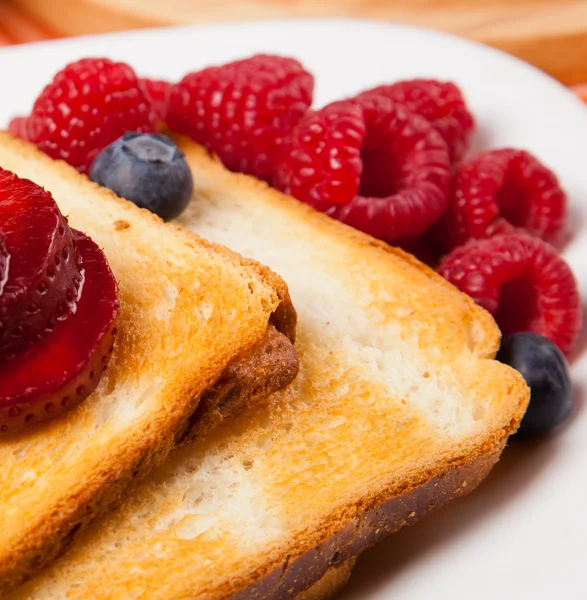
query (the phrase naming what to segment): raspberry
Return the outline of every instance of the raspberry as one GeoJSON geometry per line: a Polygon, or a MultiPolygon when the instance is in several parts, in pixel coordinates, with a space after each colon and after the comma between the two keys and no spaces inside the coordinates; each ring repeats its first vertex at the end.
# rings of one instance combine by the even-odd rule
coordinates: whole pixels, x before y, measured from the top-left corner
{"type": "Polygon", "coordinates": [[[580,295],[574,275],[568,265],[550,244],[524,233],[513,233],[480,240],[472,240],[455,250],[444,259],[438,270],[441,275],[471,297],[493,315],[504,334],[522,331],[531,331],[547,337],[565,352],[570,351],[581,328],[582,320],[580,295]]]}
{"type": "Polygon", "coordinates": [[[28,125],[28,121],[27,117],[21,117],[14,117],[9,123],[8,127],[8,131],[15,136],[27,141],[29,141],[28,125]]]}
{"type": "Polygon", "coordinates": [[[169,100],[172,84],[166,81],[142,78],[139,83],[150,102],[158,122],[165,123],[167,114],[169,100]]]}
{"type": "Polygon", "coordinates": [[[446,204],[450,180],[450,165],[445,143],[429,122],[382,96],[371,95],[360,102],[349,100],[328,105],[316,113],[309,112],[300,122],[287,139],[277,166],[275,182],[277,187],[318,208],[333,217],[375,237],[388,241],[421,235],[443,213],[446,204]],[[358,106],[363,109],[364,125],[359,124],[358,106]],[[360,174],[359,186],[356,178],[360,174]],[[359,152],[361,165],[357,159],[359,152]]]}
{"type": "Polygon", "coordinates": [[[358,96],[359,99],[374,93],[388,97],[393,101],[402,105],[412,112],[422,116],[430,121],[448,145],[450,157],[454,161],[459,160],[465,152],[468,146],[470,136],[474,129],[475,124],[474,119],[467,107],[465,101],[459,88],[451,82],[443,82],[432,80],[417,79],[413,80],[401,81],[391,85],[383,85],[364,92],[358,96]]]}
{"type": "Polygon", "coordinates": [[[295,59],[265,55],[257,55],[250,58],[188,74],[171,89],[167,123],[172,130],[189,136],[215,153],[229,170],[256,175],[259,179],[270,180],[273,174],[275,156],[285,136],[311,105],[314,81],[312,76],[295,59]]]}
{"type": "Polygon", "coordinates": [[[362,168],[361,149],[366,133],[363,110],[356,102],[341,101],[330,104],[319,111],[308,111],[295,128],[295,132],[284,141],[284,148],[287,152],[278,163],[275,174],[274,186],[324,212],[334,205],[346,203],[358,193],[362,168]]]}
{"type": "Polygon", "coordinates": [[[440,255],[436,248],[430,241],[428,234],[424,234],[424,235],[412,238],[399,239],[394,241],[394,245],[411,254],[421,262],[433,269],[436,269],[439,263],[440,255]]]}
{"type": "Polygon", "coordinates": [[[445,213],[435,228],[435,232],[444,249],[448,250],[461,244],[471,238],[481,238],[521,228],[536,236],[554,243],[565,224],[567,208],[566,196],[555,175],[528,152],[514,149],[500,149],[483,153],[468,159],[459,166],[454,179],[453,190],[445,213]]]}
{"type": "MultiPolygon", "coordinates": [[[[64,160],[82,172],[87,172],[93,160],[103,148],[128,131],[150,132],[154,130],[154,115],[149,101],[139,84],[139,80],[130,66],[100,58],[87,58],[68,65],[54,77],[36,100],[26,125],[28,139],[53,158],[64,160]]],[[[13,121],[12,132],[24,131],[22,124],[13,121]]]]}
{"type": "Polygon", "coordinates": [[[0,236],[0,296],[1,296],[8,277],[8,269],[9,255],[6,249],[4,237],[1,233],[0,236]]]}

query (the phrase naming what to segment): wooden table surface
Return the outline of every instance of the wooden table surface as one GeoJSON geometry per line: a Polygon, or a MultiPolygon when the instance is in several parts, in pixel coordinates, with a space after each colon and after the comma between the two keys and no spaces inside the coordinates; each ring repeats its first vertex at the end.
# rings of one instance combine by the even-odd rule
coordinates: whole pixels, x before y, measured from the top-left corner
{"type": "Polygon", "coordinates": [[[314,16],[338,16],[368,18],[420,25],[454,33],[500,48],[533,64],[567,84],[587,82],[587,0],[320,0],[221,0],[215,3],[208,0],[167,0],[160,2],[143,0],[0,0],[0,43],[31,41],[36,39],[176,24],[267,18],[314,16]]]}

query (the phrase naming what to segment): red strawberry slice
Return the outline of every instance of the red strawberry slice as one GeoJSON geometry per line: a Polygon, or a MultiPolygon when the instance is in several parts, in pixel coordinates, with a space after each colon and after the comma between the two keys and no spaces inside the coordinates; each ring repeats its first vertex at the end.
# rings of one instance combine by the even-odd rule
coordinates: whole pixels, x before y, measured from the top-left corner
{"type": "Polygon", "coordinates": [[[64,321],[57,323],[51,335],[36,345],[24,359],[19,356],[0,364],[0,432],[6,434],[16,433],[27,425],[53,418],[77,405],[94,391],[108,363],[115,338],[118,306],[116,281],[101,250],[93,241],[80,232],[73,231],[81,264],[83,279],[82,293],[75,312],[64,321]]]}
{"type": "Polygon", "coordinates": [[[6,250],[10,257],[10,268],[0,298],[0,360],[5,359],[42,338],[55,327],[56,321],[64,319],[75,309],[81,278],[80,270],[77,264],[73,236],[65,218],[61,214],[51,195],[33,182],[19,177],[0,168],[0,231],[3,235],[6,250]]]}
{"type": "Polygon", "coordinates": [[[6,248],[3,235],[0,232],[0,296],[2,295],[3,289],[7,279],[8,275],[9,260],[9,256],[6,248]]]}

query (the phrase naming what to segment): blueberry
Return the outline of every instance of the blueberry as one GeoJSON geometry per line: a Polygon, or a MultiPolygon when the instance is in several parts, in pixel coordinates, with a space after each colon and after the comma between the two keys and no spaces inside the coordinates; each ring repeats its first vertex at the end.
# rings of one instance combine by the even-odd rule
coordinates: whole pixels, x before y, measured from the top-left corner
{"type": "Polygon", "coordinates": [[[182,153],[169,137],[159,134],[142,134],[134,132],[128,132],[105,148],[95,159],[90,170],[90,177],[94,182],[109,188],[118,195],[158,215],[167,222],[180,215],[186,208],[191,198],[193,190],[193,182],[191,172],[182,153]]]}
{"type": "Polygon", "coordinates": [[[523,332],[504,336],[497,358],[500,362],[510,365],[522,374],[531,391],[530,403],[517,434],[520,437],[528,438],[544,434],[563,422],[571,413],[573,406],[572,392],[568,364],[563,354],[557,346],[545,337],[529,332],[523,332]]]}

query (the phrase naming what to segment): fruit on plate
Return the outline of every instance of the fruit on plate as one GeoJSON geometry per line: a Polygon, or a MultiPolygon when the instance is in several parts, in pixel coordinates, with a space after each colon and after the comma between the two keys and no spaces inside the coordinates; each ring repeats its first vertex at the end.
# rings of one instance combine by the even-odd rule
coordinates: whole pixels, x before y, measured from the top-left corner
{"type": "Polygon", "coordinates": [[[30,136],[27,129],[28,125],[28,117],[16,117],[11,120],[9,124],[8,129],[12,134],[25,140],[30,140],[30,136]]]}
{"type": "MultiPolygon", "coordinates": [[[[185,209],[193,188],[182,157],[168,138],[150,134],[156,121],[207,146],[231,170],[252,174],[334,218],[385,241],[401,246],[435,267],[443,253],[449,252],[438,272],[492,312],[505,333],[522,330],[538,331],[569,352],[581,326],[579,293],[572,272],[552,247],[529,235],[554,243],[559,239],[567,218],[567,198],[554,173],[529,152],[510,148],[487,151],[459,162],[467,149],[476,122],[456,84],[422,78],[381,85],[318,110],[311,110],[314,79],[296,59],[265,54],[190,73],[176,84],[137,77],[129,66],[102,59],[85,59],[64,68],[38,98],[30,118],[12,120],[11,130],[25,139],[34,139],[45,151],[65,158],[86,172],[89,158],[97,155],[89,174],[94,180],[169,221],[185,209]],[[124,129],[116,134],[110,123],[114,97],[120,98],[124,129]],[[80,82],[88,80],[88,93],[77,98],[80,82]],[[53,132],[45,139],[38,138],[39,130],[53,132]],[[128,115],[143,118],[139,128],[128,115]],[[67,100],[56,109],[58,97],[67,100]]],[[[121,128],[119,114],[111,121],[121,128]]]]}
{"type": "Polygon", "coordinates": [[[0,297],[0,432],[14,434],[27,425],[55,417],[79,403],[95,389],[108,362],[116,333],[118,302],[116,283],[104,255],[94,242],[81,233],[71,229],[50,194],[32,182],[0,169],[0,231],[3,241],[3,287],[0,297]]]}
{"type": "Polygon", "coordinates": [[[573,409],[573,397],[567,361],[558,347],[545,337],[531,332],[524,332],[507,335],[503,339],[496,359],[511,366],[520,372],[526,381],[531,391],[531,401],[516,435],[521,438],[529,438],[545,434],[566,420],[573,409]]]}
{"type": "Polygon", "coordinates": [[[11,132],[32,142],[51,157],[64,160],[82,172],[87,173],[94,159],[103,148],[129,130],[144,132],[154,132],[156,120],[151,104],[138,77],[129,65],[103,58],[86,58],[70,64],[60,71],[44,89],[36,100],[30,115],[24,121],[20,118],[13,119],[8,128],[11,132]]]}
{"type": "Polygon", "coordinates": [[[0,362],[12,357],[17,350],[23,351],[47,335],[51,329],[50,323],[67,318],[75,309],[82,276],[75,253],[73,235],[52,197],[31,181],[20,179],[9,172],[0,169],[0,228],[10,260],[8,276],[0,300],[0,362]]]}
{"type": "Polygon", "coordinates": [[[256,55],[250,58],[188,74],[171,89],[167,114],[167,124],[172,130],[189,136],[216,154],[226,167],[234,171],[252,174],[261,179],[270,180],[274,169],[274,158],[285,136],[311,105],[314,81],[312,75],[295,59],[269,55],[256,55]]]}
{"type": "Polygon", "coordinates": [[[379,239],[393,241],[422,234],[443,214],[448,197],[451,174],[450,162],[445,142],[429,121],[408,111],[385,96],[372,94],[360,101],[350,100],[329,105],[317,112],[308,112],[300,121],[284,144],[276,171],[275,184],[279,189],[321,209],[331,216],[379,239]],[[359,111],[363,113],[364,125],[357,124],[359,111]],[[326,148],[328,152],[328,161],[323,157],[326,148]],[[323,181],[329,182],[328,188],[324,190],[323,181]]]}
{"type": "Polygon", "coordinates": [[[169,81],[144,78],[142,78],[139,83],[150,102],[155,115],[156,120],[161,123],[165,123],[166,119],[169,100],[172,85],[169,81]]]}
{"type": "Polygon", "coordinates": [[[440,264],[439,273],[489,311],[495,318],[502,332],[506,334],[522,331],[529,331],[542,335],[558,345],[563,352],[569,352],[574,345],[582,324],[581,302],[576,280],[569,266],[551,245],[526,233],[502,234],[489,239],[472,240],[452,251],[440,264]]]}
{"type": "Polygon", "coordinates": [[[454,177],[452,194],[449,199],[446,211],[435,227],[436,236],[440,241],[444,250],[449,250],[473,238],[491,237],[497,233],[507,233],[519,228],[552,243],[556,241],[564,226],[567,213],[567,198],[554,173],[527,151],[506,148],[485,152],[469,158],[459,165],[454,177]]]}
{"type": "Polygon", "coordinates": [[[365,99],[374,94],[386,96],[395,103],[400,104],[410,111],[427,119],[435,128],[447,144],[450,157],[453,162],[460,160],[468,147],[470,138],[475,128],[475,121],[466,104],[461,90],[453,83],[427,79],[415,79],[396,82],[388,85],[381,85],[363,92],[356,97],[360,100],[365,99]]]}
{"type": "Polygon", "coordinates": [[[187,206],[191,198],[193,190],[192,175],[182,153],[169,137],[159,134],[142,134],[135,132],[129,132],[105,148],[97,157],[90,170],[90,178],[97,183],[111,189],[117,194],[154,213],[167,221],[179,216],[187,206]]]}
{"type": "Polygon", "coordinates": [[[0,232],[0,298],[1,298],[3,291],[4,286],[6,282],[8,275],[9,262],[9,257],[4,240],[4,236],[0,232]]]}
{"type": "Polygon", "coordinates": [[[355,102],[339,101],[328,105],[318,111],[308,111],[284,142],[282,153],[276,167],[274,186],[285,192],[323,212],[335,206],[346,204],[358,194],[363,166],[361,152],[366,133],[366,127],[363,108],[355,102]]]}

